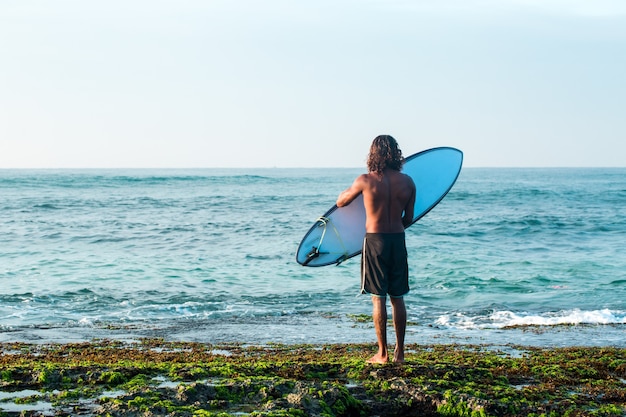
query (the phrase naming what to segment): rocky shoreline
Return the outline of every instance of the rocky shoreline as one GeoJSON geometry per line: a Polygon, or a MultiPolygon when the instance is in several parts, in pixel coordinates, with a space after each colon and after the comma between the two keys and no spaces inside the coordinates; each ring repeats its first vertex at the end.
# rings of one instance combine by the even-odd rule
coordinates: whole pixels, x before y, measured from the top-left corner
{"type": "Polygon", "coordinates": [[[106,340],[69,344],[0,343],[0,416],[193,416],[214,417],[247,416],[259,417],[306,416],[469,416],[609,416],[622,417],[626,415],[626,349],[609,347],[541,348],[517,346],[408,345],[405,365],[370,365],[365,360],[373,354],[374,346],[355,344],[325,345],[281,345],[249,346],[237,344],[214,345],[147,339],[131,343],[106,340]]]}

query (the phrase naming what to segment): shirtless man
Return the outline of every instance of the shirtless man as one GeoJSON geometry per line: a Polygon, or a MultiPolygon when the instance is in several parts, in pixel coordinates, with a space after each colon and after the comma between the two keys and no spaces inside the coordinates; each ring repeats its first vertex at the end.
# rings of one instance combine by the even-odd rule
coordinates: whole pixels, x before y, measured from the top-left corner
{"type": "Polygon", "coordinates": [[[368,173],[358,176],[351,186],[340,194],[336,203],[338,207],[345,206],[362,193],[366,214],[366,235],[363,247],[361,266],[361,292],[371,294],[373,305],[373,318],[378,344],[378,353],[367,361],[371,363],[385,363],[389,360],[387,346],[387,313],[386,298],[389,294],[392,307],[393,322],[396,335],[396,345],[393,358],[394,362],[404,363],[404,343],[407,315],[403,296],[409,292],[407,253],[405,243],[404,229],[410,225],[413,218],[416,193],[415,184],[409,176],[400,172],[404,159],[395,139],[387,134],[374,138],[367,161],[368,173]]]}

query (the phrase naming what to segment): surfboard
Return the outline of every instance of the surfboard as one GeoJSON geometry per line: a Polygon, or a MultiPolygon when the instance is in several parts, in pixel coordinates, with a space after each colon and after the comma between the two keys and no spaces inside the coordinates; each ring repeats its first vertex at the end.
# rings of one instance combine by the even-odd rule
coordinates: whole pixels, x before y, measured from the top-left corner
{"type": "MultiPolygon", "coordinates": [[[[315,221],[300,243],[296,253],[296,261],[303,266],[317,267],[338,264],[361,253],[365,231],[365,210],[362,196],[359,196],[348,205],[340,208],[335,205],[315,221]]],[[[450,147],[439,147],[422,151],[406,158],[401,172],[411,176],[416,186],[416,197],[413,224],[423,217],[443,199],[455,183],[461,170],[463,158],[463,154],[460,150],[450,147]]]]}

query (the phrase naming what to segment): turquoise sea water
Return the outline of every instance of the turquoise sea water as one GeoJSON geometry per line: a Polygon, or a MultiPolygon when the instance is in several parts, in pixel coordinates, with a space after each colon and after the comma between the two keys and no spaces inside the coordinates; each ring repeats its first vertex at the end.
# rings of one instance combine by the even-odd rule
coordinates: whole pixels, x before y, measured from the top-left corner
{"type": "MultiPolygon", "coordinates": [[[[370,298],[359,295],[359,257],[337,267],[305,268],[295,262],[295,250],[305,232],[362,170],[354,169],[276,169],[206,170],[0,170],[0,341],[61,342],[105,338],[132,339],[140,337],[160,337],[208,342],[281,343],[322,343],[374,341],[372,324],[357,319],[371,312],[370,298]]],[[[534,345],[626,345],[626,169],[468,169],[464,169],[450,193],[434,210],[407,231],[412,292],[406,297],[409,317],[407,343],[516,343],[534,345]]]]}

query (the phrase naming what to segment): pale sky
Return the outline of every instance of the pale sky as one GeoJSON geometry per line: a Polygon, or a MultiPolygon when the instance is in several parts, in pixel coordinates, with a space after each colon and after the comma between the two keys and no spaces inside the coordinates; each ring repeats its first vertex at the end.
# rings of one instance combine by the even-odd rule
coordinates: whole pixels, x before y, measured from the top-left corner
{"type": "Polygon", "coordinates": [[[0,168],[57,168],[350,167],[363,167],[370,142],[378,134],[393,134],[406,155],[435,146],[454,146],[465,152],[465,167],[626,166],[626,0],[189,0],[0,0],[0,168]]]}

